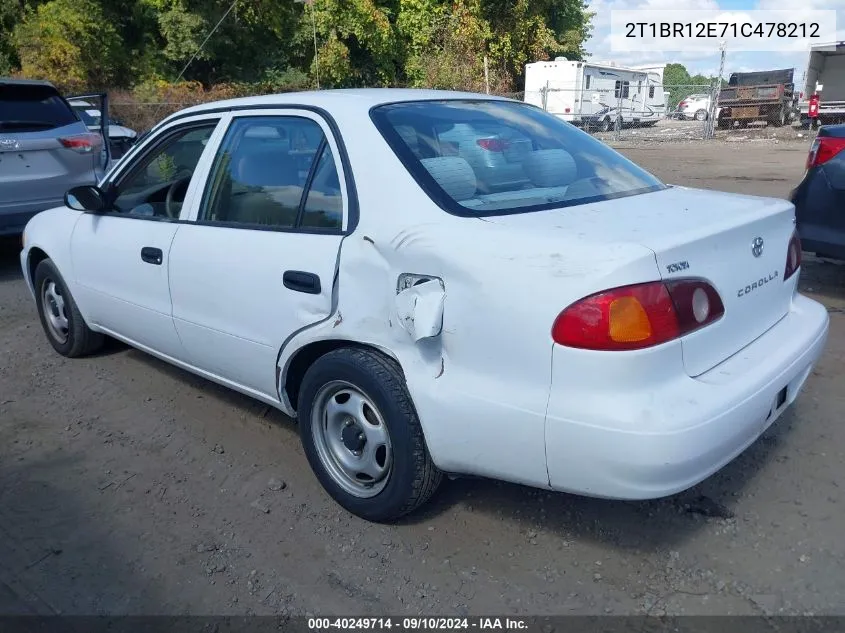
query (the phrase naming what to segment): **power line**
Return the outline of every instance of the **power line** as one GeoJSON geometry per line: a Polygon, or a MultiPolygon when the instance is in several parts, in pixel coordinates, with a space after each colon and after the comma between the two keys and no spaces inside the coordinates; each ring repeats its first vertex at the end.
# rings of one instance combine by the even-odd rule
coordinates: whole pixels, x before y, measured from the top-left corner
{"type": "MultiPolygon", "coordinates": [[[[227,10],[214,27],[209,33],[185,65],[173,83],[178,83],[190,65],[197,57],[203,49],[206,44],[222,23],[233,9],[239,0],[233,0],[233,1],[227,10]]],[[[158,109],[153,115],[157,117],[158,113],[158,109]]]]}

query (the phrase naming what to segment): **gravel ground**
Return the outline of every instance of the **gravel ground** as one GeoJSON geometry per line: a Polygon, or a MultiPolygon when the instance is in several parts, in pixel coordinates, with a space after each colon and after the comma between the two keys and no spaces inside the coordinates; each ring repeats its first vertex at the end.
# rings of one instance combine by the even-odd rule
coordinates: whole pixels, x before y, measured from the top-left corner
{"type": "MultiPolygon", "coordinates": [[[[827,351],[798,401],[759,442],[717,475],[678,497],[643,503],[611,502],[543,492],[508,484],[468,479],[448,482],[425,509],[393,527],[372,525],[347,515],[325,495],[307,466],[292,422],[272,410],[116,343],[99,356],[70,362],[55,354],[44,337],[18,270],[16,243],[0,245],[0,613],[133,614],[581,614],[690,614],[843,613],[845,499],[840,484],[845,447],[843,368],[845,348],[845,268],[809,258],[802,275],[802,290],[830,307],[832,328],[827,351]]],[[[783,142],[687,144],[621,145],[622,151],[671,183],[784,197],[801,174],[809,140],[796,138],[783,142]]]]}

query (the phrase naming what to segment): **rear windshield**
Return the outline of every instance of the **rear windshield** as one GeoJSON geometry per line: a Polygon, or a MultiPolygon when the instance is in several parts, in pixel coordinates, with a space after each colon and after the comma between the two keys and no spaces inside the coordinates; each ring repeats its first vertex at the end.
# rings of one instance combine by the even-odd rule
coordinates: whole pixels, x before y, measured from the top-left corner
{"type": "Polygon", "coordinates": [[[28,86],[0,83],[0,131],[17,132],[30,132],[47,130],[67,125],[78,121],[77,117],[68,105],[59,95],[56,90],[47,86],[28,86]]]}
{"type": "Polygon", "coordinates": [[[515,102],[486,100],[445,100],[392,104],[373,108],[371,115],[377,127],[407,169],[432,199],[446,211],[462,216],[477,216],[517,213],[582,204],[650,192],[666,188],[661,182],[607,146],[569,124],[535,107],[515,102]]]}

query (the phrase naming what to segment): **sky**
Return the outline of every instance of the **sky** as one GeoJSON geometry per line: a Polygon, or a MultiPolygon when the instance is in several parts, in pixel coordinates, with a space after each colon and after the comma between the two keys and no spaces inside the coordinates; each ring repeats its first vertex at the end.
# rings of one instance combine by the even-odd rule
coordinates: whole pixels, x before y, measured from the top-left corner
{"type": "MultiPolygon", "coordinates": [[[[593,31],[586,47],[592,61],[613,61],[621,65],[638,65],[654,63],[683,63],[692,74],[716,75],[719,69],[720,55],[716,46],[712,54],[689,51],[683,52],[625,53],[610,51],[610,22],[612,9],[637,10],[699,9],[732,10],[764,9],[769,10],[789,10],[795,12],[795,19],[799,21],[801,9],[814,10],[837,10],[837,40],[845,40],[845,0],[747,0],[588,0],[590,10],[596,13],[593,19],[593,31]]],[[[806,65],[807,52],[732,52],[727,50],[724,77],[733,72],[795,67],[795,84],[801,84],[806,65]]]]}

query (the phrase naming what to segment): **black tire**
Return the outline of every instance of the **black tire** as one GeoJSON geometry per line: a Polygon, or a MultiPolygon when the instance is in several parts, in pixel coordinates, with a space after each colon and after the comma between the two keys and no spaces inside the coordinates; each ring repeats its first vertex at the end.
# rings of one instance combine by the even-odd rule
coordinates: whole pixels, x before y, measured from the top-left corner
{"type": "Polygon", "coordinates": [[[728,129],[732,127],[732,121],[724,119],[720,119],[717,121],[717,125],[718,129],[728,129]]]}
{"type": "MultiPolygon", "coordinates": [[[[100,333],[94,332],[88,327],[62,277],[53,263],[50,259],[43,259],[36,268],[33,281],[39,317],[48,340],[56,351],[65,357],[72,358],[83,356],[96,351],[103,346],[104,336],[100,333]],[[61,311],[67,322],[67,332],[63,340],[49,321],[45,309],[45,292],[50,285],[54,284],[55,290],[64,302],[64,307],[61,311]]],[[[58,311],[58,307],[54,305],[48,305],[49,309],[58,311]]]]}
{"type": "Polygon", "coordinates": [[[443,477],[431,459],[417,414],[407,390],[401,370],[395,362],[373,350],[349,347],[337,349],[322,356],[308,369],[303,379],[298,400],[298,416],[301,440],[309,463],[323,487],[347,511],[366,520],[377,522],[391,521],[411,512],[427,501],[437,489],[443,477]],[[392,449],[391,467],[381,490],[374,496],[364,498],[351,494],[337,482],[320,456],[313,427],[315,406],[322,389],[337,381],[347,383],[367,396],[376,407],[387,428],[392,449]]]}
{"type": "Polygon", "coordinates": [[[602,121],[599,128],[600,131],[605,133],[611,131],[612,127],[611,119],[609,117],[605,117],[602,121]]]}
{"type": "Polygon", "coordinates": [[[694,120],[702,122],[707,120],[708,116],[708,115],[707,111],[703,109],[700,109],[694,113],[694,120]]]}
{"type": "Polygon", "coordinates": [[[786,112],[782,107],[772,119],[771,122],[774,127],[783,127],[786,123],[786,112]]]}

